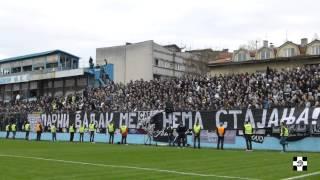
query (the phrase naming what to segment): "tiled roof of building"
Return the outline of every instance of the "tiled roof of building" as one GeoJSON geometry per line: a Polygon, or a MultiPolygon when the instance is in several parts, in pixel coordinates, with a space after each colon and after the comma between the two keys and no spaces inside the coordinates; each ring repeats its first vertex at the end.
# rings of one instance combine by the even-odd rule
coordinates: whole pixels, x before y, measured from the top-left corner
{"type": "Polygon", "coordinates": [[[231,62],[232,60],[233,53],[225,52],[220,52],[216,57],[216,59],[214,60],[212,60],[208,63],[211,64],[215,64],[224,63],[231,62]]]}

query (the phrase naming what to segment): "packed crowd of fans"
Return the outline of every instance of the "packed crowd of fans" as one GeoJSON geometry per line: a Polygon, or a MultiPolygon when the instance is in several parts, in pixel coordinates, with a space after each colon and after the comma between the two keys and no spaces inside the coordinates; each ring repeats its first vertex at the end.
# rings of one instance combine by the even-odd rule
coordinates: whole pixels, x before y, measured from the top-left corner
{"type": "Polygon", "coordinates": [[[93,88],[88,88],[81,93],[71,94],[65,97],[40,97],[35,101],[30,101],[16,100],[9,103],[4,103],[0,104],[0,112],[29,112],[62,111],[76,111],[80,110],[97,111],[128,111],[151,110],[160,110],[165,108],[167,102],[171,102],[175,110],[200,110],[204,111],[209,110],[240,108],[255,108],[259,109],[263,108],[280,107],[284,106],[289,107],[307,107],[320,106],[320,65],[312,65],[300,68],[276,70],[268,69],[264,72],[258,73],[248,73],[228,75],[222,75],[209,77],[205,76],[187,76],[173,79],[144,81],[145,80],[132,81],[125,85],[120,83],[109,82],[105,87],[93,88]]]}

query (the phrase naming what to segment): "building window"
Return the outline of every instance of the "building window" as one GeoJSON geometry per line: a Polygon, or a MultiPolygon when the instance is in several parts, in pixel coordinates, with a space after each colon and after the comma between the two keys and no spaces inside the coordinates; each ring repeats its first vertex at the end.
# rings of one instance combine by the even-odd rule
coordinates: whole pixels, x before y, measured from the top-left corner
{"type": "Polygon", "coordinates": [[[8,68],[1,68],[0,71],[1,75],[11,74],[10,73],[10,69],[8,68]]]}
{"type": "Polygon", "coordinates": [[[44,68],[44,66],[37,66],[39,67],[34,67],[35,72],[36,71],[39,70],[43,70],[44,68]]]}
{"type": "Polygon", "coordinates": [[[320,45],[316,46],[312,46],[312,55],[320,55],[320,45]]]}
{"type": "Polygon", "coordinates": [[[262,50],[264,51],[261,51],[261,59],[270,59],[270,51],[266,50],[262,50]]]}
{"type": "Polygon", "coordinates": [[[285,51],[285,57],[290,57],[295,55],[295,49],[293,48],[286,48],[285,51]]]}
{"type": "Polygon", "coordinates": [[[155,59],[155,66],[158,66],[159,64],[159,59],[155,59]]]}
{"type": "Polygon", "coordinates": [[[36,98],[38,93],[37,94],[37,90],[33,89],[35,90],[30,90],[30,98],[36,98]]]}
{"type": "Polygon", "coordinates": [[[245,61],[246,59],[246,53],[239,53],[238,56],[238,61],[245,61]]]}
{"type": "Polygon", "coordinates": [[[68,87],[74,87],[75,85],[75,79],[66,79],[65,82],[65,86],[68,87]]]}
{"type": "Polygon", "coordinates": [[[75,60],[73,62],[73,69],[77,69],[78,67],[78,62],[79,61],[75,60]]]}
{"type": "Polygon", "coordinates": [[[60,61],[62,69],[65,69],[66,65],[65,58],[62,54],[60,57],[60,61]]]}
{"type": "Polygon", "coordinates": [[[32,71],[32,65],[28,65],[30,66],[23,66],[23,70],[24,72],[28,71],[32,71]]]}
{"type": "Polygon", "coordinates": [[[68,56],[66,59],[66,67],[67,69],[71,69],[71,60],[68,56]]]}
{"type": "Polygon", "coordinates": [[[11,73],[17,73],[21,72],[21,67],[15,67],[11,69],[11,73]]]}
{"type": "Polygon", "coordinates": [[[58,63],[56,62],[54,63],[48,63],[46,64],[46,68],[54,68],[58,67],[58,63]]]}
{"type": "Polygon", "coordinates": [[[87,84],[87,79],[83,77],[81,77],[77,79],[77,85],[80,86],[86,86],[87,84]]]}
{"type": "Polygon", "coordinates": [[[170,63],[166,62],[165,63],[165,68],[169,68],[170,67],[170,63]]]}
{"type": "Polygon", "coordinates": [[[54,83],[54,88],[64,87],[63,86],[63,80],[55,80],[54,83]]]}
{"type": "Polygon", "coordinates": [[[38,89],[38,82],[34,81],[32,82],[30,82],[30,89],[38,89]]]}

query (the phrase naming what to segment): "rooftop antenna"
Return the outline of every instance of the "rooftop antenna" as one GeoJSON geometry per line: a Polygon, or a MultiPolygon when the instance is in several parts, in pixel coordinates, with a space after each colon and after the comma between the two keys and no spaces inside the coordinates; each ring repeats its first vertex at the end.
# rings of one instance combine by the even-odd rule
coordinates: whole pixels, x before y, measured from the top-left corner
{"type": "Polygon", "coordinates": [[[314,40],[319,40],[318,34],[316,33],[315,32],[313,39],[314,40]]]}
{"type": "Polygon", "coordinates": [[[268,33],[266,33],[265,36],[265,40],[268,40],[268,33]]]}
{"type": "Polygon", "coordinates": [[[286,37],[285,41],[288,41],[288,31],[286,29],[286,37]]]}

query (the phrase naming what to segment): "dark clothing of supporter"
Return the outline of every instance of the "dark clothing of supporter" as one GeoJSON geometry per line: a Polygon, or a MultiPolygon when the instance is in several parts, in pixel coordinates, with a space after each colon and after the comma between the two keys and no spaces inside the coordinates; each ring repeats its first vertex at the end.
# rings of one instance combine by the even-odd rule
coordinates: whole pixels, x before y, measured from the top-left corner
{"type": "Polygon", "coordinates": [[[166,128],[165,131],[166,132],[168,136],[168,141],[170,147],[171,145],[172,147],[174,138],[173,134],[173,130],[172,126],[170,126],[166,128]]]}
{"type": "Polygon", "coordinates": [[[176,130],[178,134],[178,146],[181,147],[181,141],[183,145],[183,147],[185,147],[186,139],[186,133],[187,129],[186,126],[185,126],[181,123],[177,128],[176,130]]]}

